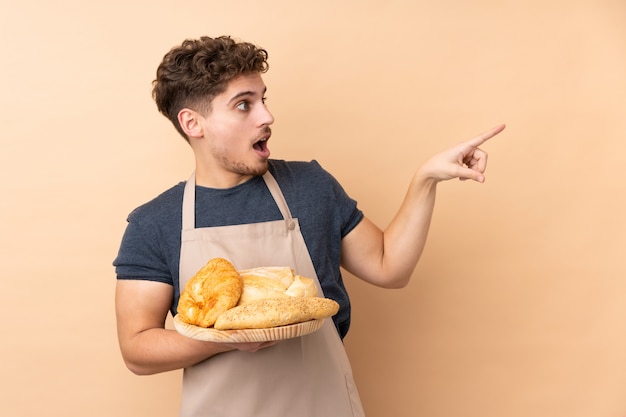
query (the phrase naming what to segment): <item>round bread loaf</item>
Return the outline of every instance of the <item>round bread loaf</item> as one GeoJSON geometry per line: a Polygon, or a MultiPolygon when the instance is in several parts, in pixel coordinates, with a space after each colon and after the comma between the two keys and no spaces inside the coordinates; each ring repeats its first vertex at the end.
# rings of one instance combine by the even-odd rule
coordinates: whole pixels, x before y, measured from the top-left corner
{"type": "Polygon", "coordinates": [[[219,315],[237,305],[242,292],[243,284],[242,279],[236,269],[228,260],[221,258],[213,258],[188,281],[180,297],[177,311],[180,319],[187,323],[207,328],[214,324],[219,315]]]}
{"type": "Polygon", "coordinates": [[[243,290],[238,305],[246,304],[258,300],[268,298],[279,298],[289,296],[295,297],[314,296],[318,295],[317,287],[313,279],[295,275],[294,271],[289,267],[259,267],[250,269],[238,271],[243,281],[243,290]]]}
{"type": "Polygon", "coordinates": [[[277,298],[289,296],[285,292],[287,288],[281,281],[268,277],[249,274],[250,275],[242,275],[243,285],[242,293],[238,303],[238,305],[246,304],[253,301],[266,298],[277,298]]]}

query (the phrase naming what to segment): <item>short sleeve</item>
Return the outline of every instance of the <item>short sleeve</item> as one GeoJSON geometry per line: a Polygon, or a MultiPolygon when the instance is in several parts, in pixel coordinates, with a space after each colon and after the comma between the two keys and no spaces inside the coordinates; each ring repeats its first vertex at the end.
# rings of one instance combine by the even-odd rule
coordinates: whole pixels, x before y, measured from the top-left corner
{"type": "Polygon", "coordinates": [[[173,284],[173,278],[167,262],[163,252],[159,228],[155,225],[145,224],[135,213],[131,213],[128,220],[128,224],[123,236],[119,251],[117,256],[113,263],[118,279],[139,279],[157,281],[170,284],[173,284]]]}

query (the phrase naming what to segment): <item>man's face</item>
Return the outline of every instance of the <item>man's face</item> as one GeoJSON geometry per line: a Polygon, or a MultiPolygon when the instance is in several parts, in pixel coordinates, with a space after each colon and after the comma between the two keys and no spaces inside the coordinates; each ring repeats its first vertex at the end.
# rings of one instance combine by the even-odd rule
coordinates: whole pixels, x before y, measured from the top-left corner
{"type": "Polygon", "coordinates": [[[267,170],[267,163],[270,153],[267,143],[271,135],[270,125],[275,121],[265,104],[265,94],[266,88],[260,74],[254,73],[240,76],[230,81],[225,91],[217,96],[212,100],[210,112],[203,119],[201,123],[203,129],[207,152],[200,156],[206,165],[211,177],[228,182],[240,183],[252,176],[264,174],[267,170]]]}

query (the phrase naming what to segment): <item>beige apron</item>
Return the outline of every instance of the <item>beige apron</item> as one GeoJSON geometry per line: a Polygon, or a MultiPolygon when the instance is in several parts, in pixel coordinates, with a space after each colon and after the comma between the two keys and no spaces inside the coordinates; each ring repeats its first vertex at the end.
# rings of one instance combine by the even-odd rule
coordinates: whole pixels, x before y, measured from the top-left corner
{"type": "MultiPolygon", "coordinates": [[[[327,319],[320,330],[302,337],[283,341],[273,346],[254,352],[231,351],[214,356],[184,371],[181,417],[362,417],[364,413],[352,375],[351,367],[341,340],[331,319],[327,319]]],[[[184,188],[180,266],[180,289],[210,258],[219,257],[228,258],[239,270],[261,266],[291,266],[298,274],[316,279],[319,289],[319,283],[297,220],[292,217],[278,184],[268,171],[264,179],[285,220],[251,224],[195,229],[195,175],[191,177],[184,188]]]]}

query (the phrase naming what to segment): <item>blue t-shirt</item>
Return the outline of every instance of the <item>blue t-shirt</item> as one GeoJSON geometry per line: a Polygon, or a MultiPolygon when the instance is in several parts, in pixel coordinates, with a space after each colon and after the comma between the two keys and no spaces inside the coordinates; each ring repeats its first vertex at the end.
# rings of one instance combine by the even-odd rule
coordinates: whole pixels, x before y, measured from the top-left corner
{"type": "MultiPolygon", "coordinates": [[[[363,214],[357,207],[357,203],[347,195],[339,183],[315,161],[307,162],[290,162],[279,160],[270,160],[269,169],[279,185],[293,217],[299,220],[300,228],[325,296],[338,302],[340,306],[339,312],[333,319],[341,337],[346,337],[350,324],[350,302],[340,271],[341,241],[363,218],[363,214]]],[[[185,182],[181,182],[147,203],[134,210],[128,217],[128,223],[117,258],[113,261],[118,279],[136,279],[157,281],[173,285],[174,295],[170,311],[175,314],[180,292],[178,282],[181,240],[183,191],[185,182]]],[[[196,228],[256,223],[279,220],[282,216],[261,176],[229,189],[218,189],[196,186],[196,228]]]]}

